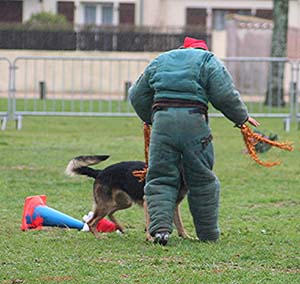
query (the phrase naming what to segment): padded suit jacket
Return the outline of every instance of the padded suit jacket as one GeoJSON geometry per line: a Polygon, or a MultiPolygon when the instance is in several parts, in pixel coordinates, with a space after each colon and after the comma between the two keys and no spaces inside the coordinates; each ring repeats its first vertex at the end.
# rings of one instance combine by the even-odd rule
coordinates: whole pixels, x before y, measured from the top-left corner
{"type": "Polygon", "coordinates": [[[231,76],[223,64],[211,52],[200,49],[187,48],[189,49],[179,49],[173,50],[163,53],[153,60],[146,68],[144,72],[129,90],[129,97],[134,108],[137,114],[144,122],[151,123],[152,105],[157,99],[183,99],[199,101],[207,105],[210,102],[215,108],[223,113],[229,120],[238,125],[243,124],[248,118],[248,113],[245,105],[242,101],[239,93],[235,88],[231,76]]]}

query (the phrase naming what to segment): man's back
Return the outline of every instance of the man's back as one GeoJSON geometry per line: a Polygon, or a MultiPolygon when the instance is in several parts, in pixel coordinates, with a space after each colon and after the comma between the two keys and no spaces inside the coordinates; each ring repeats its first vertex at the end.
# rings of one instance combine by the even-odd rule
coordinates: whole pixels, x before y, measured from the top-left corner
{"type": "Polygon", "coordinates": [[[150,87],[155,90],[155,95],[154,99],[167,98],[184,99],[200,101],[207,104],[208,100],[205,91],[201,83],[200,72],[211,53],[203,50],[191,49],[177,49],[162,54],[155,59],[150,65],[147,72],[149,72],[149,79],[150,87]]]}

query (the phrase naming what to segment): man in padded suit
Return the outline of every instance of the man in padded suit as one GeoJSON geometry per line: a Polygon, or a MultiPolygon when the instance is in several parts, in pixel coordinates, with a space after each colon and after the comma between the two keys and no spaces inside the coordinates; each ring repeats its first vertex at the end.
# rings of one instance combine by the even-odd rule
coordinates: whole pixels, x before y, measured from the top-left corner
{"type": "Polygon", "coordinates": [[[205,41],[186,37],[182,48],[163,53],[150,62],[144,72],[132,86],[129,91],[130,100],[137,114],[143,121],[152,125],[152,130],[149,149],[149,164],[146,178],[145,195],[150,217],[149,233],[154,237],[155,243],[166,245],[171,234],[174,210],[181,178],[180,171],[183,170],[184,180],[188,189],[188,204],[192,215],[197,237],[202,241],[215,241],[219,238],[220,232],[218,220],[220,184],[218,179],[213,172],[214,154],[211,131],[208,122],[207,111],[209,102],[234,124],[241,125],[247,122],[257,127],[259,123],[249,115],[247,109],[233,83],[231,76],[225,67],[207,47],[205,41]]]}

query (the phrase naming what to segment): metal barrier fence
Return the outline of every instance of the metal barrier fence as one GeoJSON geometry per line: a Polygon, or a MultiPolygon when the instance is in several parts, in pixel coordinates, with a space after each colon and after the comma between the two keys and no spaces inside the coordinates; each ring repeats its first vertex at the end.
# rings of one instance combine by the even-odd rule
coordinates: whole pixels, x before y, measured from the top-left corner
{"type": "MultiPolygon", "coordinates": [[[[136,116],[128,100],[127,93],[131,83],[135,81],[149,62],[147,59],[125,58],[79,57],[18,57],[11,63],[7,58],[0,58],[0,71],[6,63],[7,73],[0,72],[7,75],[0,78],[0,117],[2,121],[2,129],[5,129],[7,119],[11,118],[17,121],[17,128],[21,129],[23,116],[136,116]]],[[[235,84],[253,117],[271,117],[283,119],[285,131],[289,131],[291,121],[295,120],[300,121],[300,61],[292,61],[282,58],[239,58],[227,58],[223,59],[233,78],[235,84]]],[[[209,116],[214,117],[223,116],[220,112],[210,106],[209,116]]]]}
{"type": "Polygon", "coordinates": [[[226,66],[229,70],[233,78],[236,87],[240,92],[244,102],[247,104],[248,109],[252,116],[257,117],[265,117],[284,118],[284,126],[287,131],[289,131],[291,121],[293,117],[293,111],[295,107],[295,101],[293,98],[293,91],[291,83],[294,70],[293,69],[293,63],[287,59],[283,58],[259,58],[237,57],[223,59],[226,66]]]}
{"type": "Polygon", "coordinates": [[[134,112],[127,98],[127,93],[131,84],[141,74],[148,63],[147,59],[115,58],[83,57],[19,57],[14,60],[13,65],[15,66],[13,78],[14,92],[13,113],[18,122],[18,128],[21,128],[22,116],[29,115],[97,116],[135,116],[134,112]]]}
{"type": "Polygon", "coordinates": [[[8,119],[11,112],[11,106],[12,100],[10,92],[11,76],[11,65],[10,61],[6,58],[2,57],[0,57],[0,72],[1,76],[0,81],[0,112],[1,130],[3,130],[6,128],[6,124],[8,119]]]}
{"type": "Polygon", "coordinates": [[[298,128],[299,130],[300,122],[300,61],[294,63],[294,72],[293,85],[293,90],[296,103],[296,110],[295,108],[296,115],[296,119],[298,124],[298,128]]]}

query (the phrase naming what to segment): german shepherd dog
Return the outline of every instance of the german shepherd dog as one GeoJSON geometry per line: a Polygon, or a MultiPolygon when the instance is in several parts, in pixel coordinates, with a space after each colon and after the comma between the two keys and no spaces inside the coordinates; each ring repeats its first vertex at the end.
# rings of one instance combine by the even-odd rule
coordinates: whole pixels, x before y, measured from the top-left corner
{"type": "MultiPolygon", "coordinates": [[[[85,175],[95,179],[93,187],[94,205],[92,219],[87,222],[90,230],[97,238],[100,236],[96,229],[98,222],[107,215],[121,232],[125,231],[124,227],[117,221],[113,214],[117,211],[131,207],[133,203],[137,204],[144,208],[146,224],[146,239],[150,241],[153,240],[148,231],[149,221],[149,217],[146,203],[144,197],[144,190],[145,182],[134,176],[133,171],[144,169],[145,163],[141,161],[127,161],[114,164],[109,166],[102,170],[89,167],[90,165],[94,165],[109,158],[109,155],[97,155],[93,156],[78,156],[71,160],[67,166],[65,173],[70,176],[79,175],[85,175]]],[[[188,191],[182,181],[177,200],[174,215],[174,222],[179,236],[183,238],[187,238],[189,237],[184,228],[181,217],[180,210],[180,204],[188,191]]]]}

